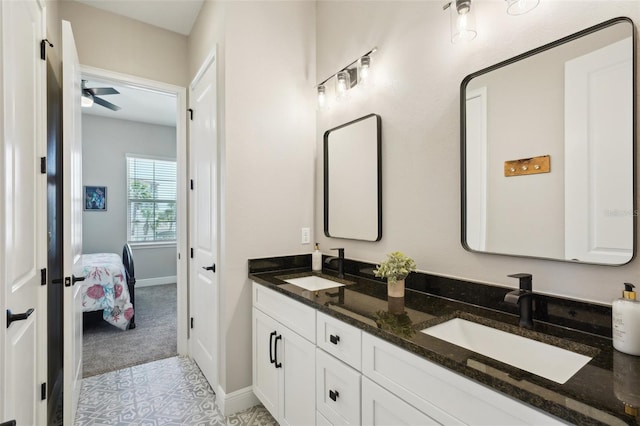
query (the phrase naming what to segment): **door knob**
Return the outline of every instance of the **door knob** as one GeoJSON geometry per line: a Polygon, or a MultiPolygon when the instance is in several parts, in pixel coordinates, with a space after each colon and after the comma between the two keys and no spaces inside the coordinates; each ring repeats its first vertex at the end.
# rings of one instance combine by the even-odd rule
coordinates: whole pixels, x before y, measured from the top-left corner
{"type": "Polygon", "coordinates": [[[13,314],[10,309],[7,309],[6,313],[7,317],[7,321],[6,326],[8,328],[12,322],[17,321],[24,320],[28,318],[34,311],[34,310],[35,309],[31,308],[26,311],[26,312],[19,314],[13,314]]]}
{"type": "Polygon", "coordinates": [[[86,277],[77,277],[74,275],[72,275],[72,283],[74,286],[76,282],[80,282],[85,280],[86,277]]]}
{"type": "Polygon", "coordinates": [[[204,266],[202,267],[204,270],[211,271],[215,273],[216,271],[216,266],[214,262],[211,266],[205,267],[204,266]]]}

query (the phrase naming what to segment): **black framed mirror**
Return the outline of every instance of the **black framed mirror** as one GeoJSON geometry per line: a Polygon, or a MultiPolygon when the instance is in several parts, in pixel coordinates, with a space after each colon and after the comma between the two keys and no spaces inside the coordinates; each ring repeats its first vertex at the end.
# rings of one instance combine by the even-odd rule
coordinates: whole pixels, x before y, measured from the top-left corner
{"type": "Polygon", "coordinates": [[[376,114],[370,114],[326,131],[324,135],[324,234],[329,237],[369,241],[379,241],[382,236],[382,170],[381,147],[381,117],[376,114]]]}
{"type": "Polygon", "coordinates": [[[633,22],[628,18],[621,17],[610,20],[467,76],[461,84],[461,140],[462,244],[469,251],[608,265],[621,265],[629,262],[635,255],[636,216],[635,193],[635,32],[633,22]]]}

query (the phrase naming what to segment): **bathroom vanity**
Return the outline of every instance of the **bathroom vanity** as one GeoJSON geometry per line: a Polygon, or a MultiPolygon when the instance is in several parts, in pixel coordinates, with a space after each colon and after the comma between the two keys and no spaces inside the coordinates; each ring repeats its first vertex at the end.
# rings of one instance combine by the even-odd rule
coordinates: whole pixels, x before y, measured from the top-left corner
{"type": "MultiPolygon", "coordinates": [[[[321,274],[311,272],[309,255],[249,260],[249,276],[253,282],[253,374],[254,392],[280,424],[342,425],[347,424],[379,425],[402,424],[637,424],[637,418],[625,411],[624,391],[633,388],[619,371],[640,367],[640,362],[634,357],[621,357],[612,349],[610,338],[593,333],[607,326],[586,324],[586,332],[537,320],[532,331],[518,327],[518,317],[497,307],[489,308],[411,289],[410,279],[404,302],[404,315],[389,314],[385,284],[374,279],[371,272],[374,266],[356,262],[348,263],[346,279],[339,279],[327,268],[321,274]],[[561,370],[562,377],[530,372],[525,353],[525,367],[521,368],[428,334],[437,327],[462,321],[513,337],[519,337],[538,346],[544,345],[587,359],[574,373],[561,370]],[[297,279],[315,274],[327,287],[303,288],[297,279]]],[[[478,294],[509,290],[467,282],[466,293],[475,288],[478,294]]],[[[536,308],[553,312],[558,306],[546,300],[536,308]]],[[[602,307],[593,306],[596,322],[602,321],[602,307]]],[[[574,318],[584,316],[579,308],[568,307],[574,318]]],[[[559,359],[556,353],[542,363],[555,364],[559,359]]],[[[530,352],[530,359],[539,359],[545,352],[541,355],[530,352]]],[[[497,342],[496,347],[511,346],[497,342]]]]}

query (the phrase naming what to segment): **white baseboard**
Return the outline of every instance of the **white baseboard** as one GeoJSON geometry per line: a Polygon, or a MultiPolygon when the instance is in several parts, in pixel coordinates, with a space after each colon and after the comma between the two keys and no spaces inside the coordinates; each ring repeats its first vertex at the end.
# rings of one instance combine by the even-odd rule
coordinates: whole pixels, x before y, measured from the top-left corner
{"type": "Polygon", "coordinates": [[[160,285],[176,283],[177,281],[176,276],[166,276],[164,277],[160,277],[144,279],[136,279],[135,287],[144,287],[160,285]]]}
{"type": "Polygon", "coordinates": [[[246,387],[236,391],[226,394],[219,385],[216,392],[216,402],[224,416],[228,416],[238,412],[242,411],[259,404],[260,402],[253,392],[252,386],[246,387]]]}

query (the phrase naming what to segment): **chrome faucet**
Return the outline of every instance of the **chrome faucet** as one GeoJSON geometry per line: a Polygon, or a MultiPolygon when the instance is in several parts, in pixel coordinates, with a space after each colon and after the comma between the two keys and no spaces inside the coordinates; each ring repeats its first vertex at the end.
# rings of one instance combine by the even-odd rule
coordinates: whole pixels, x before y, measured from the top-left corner
{"type": "Polygon", "coordinates": [[[508,277],[519,278],[519,289],[508,292],[504,297],[504,301],[510,304],[519,306],[519,325],[524,328],[531,329],[533,328],[533,303],[532,280],[532,275],[527,273],[520,273],[516,274],[508,275],[508,277]]]}
{"type": "Polygon", "coordinates": [[[338,250],[338,257],[328,257],[324,262],[328,264],[334,260],[338,260],[338,278],[344,278],[344,248],[331,248],[331,250],[338,250]]]}

